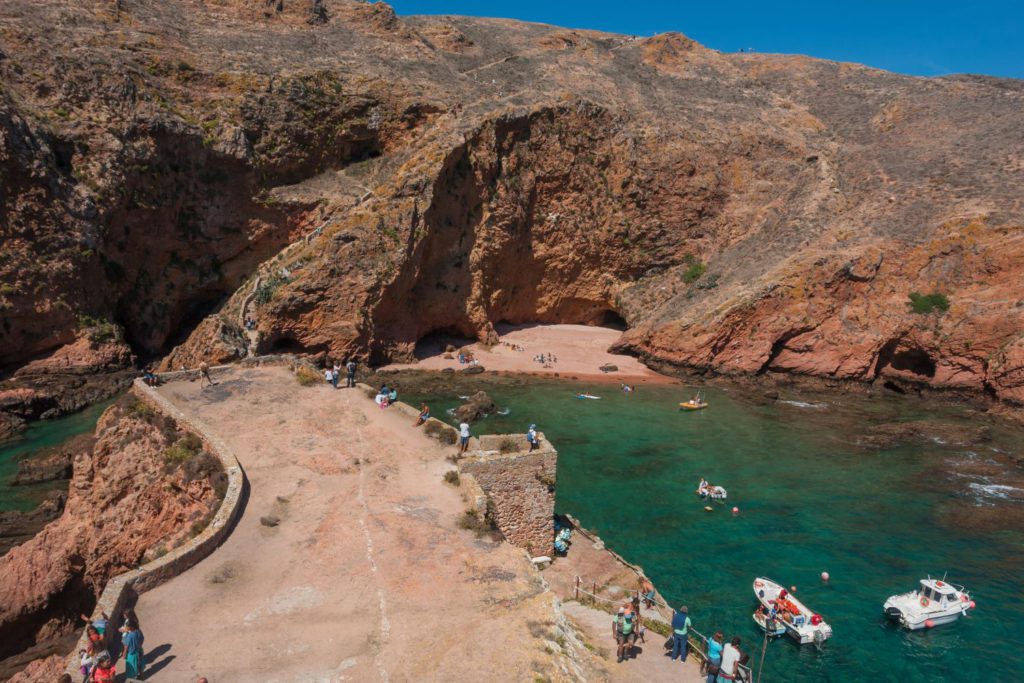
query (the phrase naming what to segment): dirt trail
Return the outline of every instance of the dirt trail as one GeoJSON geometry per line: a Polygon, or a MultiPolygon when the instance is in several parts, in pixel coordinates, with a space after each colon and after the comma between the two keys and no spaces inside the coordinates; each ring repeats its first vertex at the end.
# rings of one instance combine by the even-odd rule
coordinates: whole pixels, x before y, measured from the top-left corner
{"type": "Polygon", "coordinates": [[[137,609],[150,652],[155,652],[152,681],[188,681],[201,674],[215,681],[317,681],[532,680],[535,674],[561,679],[554,656],[548,652],[554,601],[522,551],[457,529],[455,521],[465,508],[457,493],[440,480],[448,468],[443,448],[411,427],[409,418],[395,410],[380,411],[357,390],[333,390],[326,386],[301,388],[284,368],[261,368],[226,372],[215,387],[200,390],[197,383],[171,382],[160,391],[226,441],[241,461],[252,488],[247,506],[236,530],[212,556],[188,572],[142,596],[137,609]]]}

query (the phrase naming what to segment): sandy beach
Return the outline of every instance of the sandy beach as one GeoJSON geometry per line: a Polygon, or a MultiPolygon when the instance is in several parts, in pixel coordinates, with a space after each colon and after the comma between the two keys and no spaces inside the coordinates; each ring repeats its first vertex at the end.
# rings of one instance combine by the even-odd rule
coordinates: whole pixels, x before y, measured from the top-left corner
{"type": "MultiPolygon", "coordinates": [[[[608,349],[621,335],[620,331],[608,328],[568,324],[562,325],[528,325],[499,327],[500,343],[492,347],[478,343],[455,347],[470,350],[479,364],[489,371],[577,377],[593,381],[636,383],[671,383],[674,379],[654,372],[634,357],[610,353],[608,349]],[[553,356],[551,362],[540,363],[535,358],[541,354],[553,356]],[[600,367],[613,364],[618,369],[611,372],[601,372],[600,367]],[[523,350],[513,350],[511,345],[519,346],[523,350]]],[[[447,368],[461,369],[468,366],[460,364],[456,353],[453,358],[447,358],[441,348],[429,349],[417,363],[391,365],[384,369],[400,369],[441,370],[447,368]]]]}

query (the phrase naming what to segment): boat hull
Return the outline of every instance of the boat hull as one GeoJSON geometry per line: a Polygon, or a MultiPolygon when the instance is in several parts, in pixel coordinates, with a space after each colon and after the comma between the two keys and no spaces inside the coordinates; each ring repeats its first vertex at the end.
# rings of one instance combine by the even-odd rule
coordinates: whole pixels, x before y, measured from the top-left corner
{"type": "MultiPolygon", "coordinates": [[[[821,621],[817,624],[811,623],[814,613],[795,597],[790,594],[787,598],[799,611],[799,615],[791,615],[793,621],[779,620],[785,630],[786,634],[801,644],[821,643],[831,637],[832,629],[826,622],[821,621]],[[794,623],[798,620],[802,623],[794,623]]],[[[754,581],[754,591],[758,601],[768,609],[772,609],[772,602],[777,599],[783,589],[781,585],[769,579],[761,577],[754,581]]]]}

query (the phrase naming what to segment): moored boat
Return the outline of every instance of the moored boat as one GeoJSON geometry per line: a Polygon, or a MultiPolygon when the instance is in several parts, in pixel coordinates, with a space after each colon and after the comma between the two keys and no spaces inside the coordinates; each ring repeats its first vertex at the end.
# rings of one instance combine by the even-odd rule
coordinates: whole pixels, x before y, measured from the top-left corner
{"type": "Polygon", "coordinates": [[[885,601],[883,609],[887,618],[910,630],[929,628],[953,622],[967,614],[967,610],[975,608],[975,603],[963,586],[958,586],[930,578],[920,580],[920,589],[906,593],[891,596],[885,601]]]}
{"type": "Polygon", "coordinates": [[[786,634],[786,628],[777,617],[771,619],[763,610],[759,609],[753,613],[753,619],[760,629],[764,631],[770,638],[777,637],[786,634]]]}
{"type": "Polygon", "coordinates": [[[820,644],[832,636],[832,629],[819,614],[813,612],[778,583],[762,576],[754,580],[753,586],[756,597],[766,610],[776,609],[779,621],[787,634],[801,644],[815,643],[820,644]]]}

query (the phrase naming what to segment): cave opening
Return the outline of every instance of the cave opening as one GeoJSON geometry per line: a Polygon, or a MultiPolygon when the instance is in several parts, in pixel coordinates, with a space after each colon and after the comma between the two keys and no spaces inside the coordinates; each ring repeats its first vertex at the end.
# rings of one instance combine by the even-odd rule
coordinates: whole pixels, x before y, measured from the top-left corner
{"type": "Polygon", "coordinates": [[[598,326],[613,329],[620,331],[626,331],[628,327],[627,321],[620,314],[613,310],[608,309],[602,313],[598,321],[598,326]]]}
{"type": "Polygon", "coordinates": [[[919,348],[913,348],[893,354],[890,364],[891,367],[896,370],[907,371],[922,376],[932,378],[935,376],[936,366],[935,362],[927,352],[919,348]]]}
{"type": "Polygon", "coordinates": [[[457,349],[477,341],[476,336],[468,335],[456,327],[448,326],[435,329],[420,337],[415,346],[414,356],[417,360],[421,360],[444,353],[450,345],[457,349]]]}

